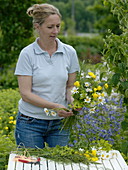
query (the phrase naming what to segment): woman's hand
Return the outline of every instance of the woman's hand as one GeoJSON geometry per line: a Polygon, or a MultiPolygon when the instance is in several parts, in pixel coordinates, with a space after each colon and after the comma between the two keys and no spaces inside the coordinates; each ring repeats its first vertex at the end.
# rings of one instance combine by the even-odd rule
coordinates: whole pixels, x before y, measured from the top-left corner
{"type": "Polygon", "coordinates": [[[66,107],[62,105],[58,105],[57,110],[56,108],[58,115],[58,116],[63,117],[68,117],[73,116],[73,112],[72,111],[67,109],[66,107]]]}

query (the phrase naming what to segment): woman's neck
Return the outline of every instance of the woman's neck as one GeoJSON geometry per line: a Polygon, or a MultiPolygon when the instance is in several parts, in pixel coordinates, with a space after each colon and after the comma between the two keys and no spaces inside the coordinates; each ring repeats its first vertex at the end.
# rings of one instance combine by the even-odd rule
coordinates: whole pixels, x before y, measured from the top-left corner
{"type": "Polygon", "coordinates": [[[50,56],[57,50],[57,43],[55,39],[55,41],[45,42],[39,38],[38,41],[39,46],[43,49],[43,50],[48,52],[50,56]]]}

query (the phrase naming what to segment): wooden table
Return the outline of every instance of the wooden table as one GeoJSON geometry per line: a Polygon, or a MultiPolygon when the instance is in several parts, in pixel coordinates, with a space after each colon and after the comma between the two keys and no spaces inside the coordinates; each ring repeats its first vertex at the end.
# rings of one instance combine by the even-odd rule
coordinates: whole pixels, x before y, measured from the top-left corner
{"type": "Polygon", "coordinates": [[[55,162],[50,160],[46,160],[45,158],[41,158],[41,160],[39,164],[24,163],[20,162],[15,162],[14,159],[16,155],[17,154],[11,153],[9,157],[8,168],[7,170],[128,170],[128,166],[121,155],[119,151],[114,151],[116,155],[115,157],[108,159],[106,159],[98,161],[100,164],[92,164],[88,166],[84,164],[80,163],[80,164],[71,163],[73,164],[63,164],[55,162]]]}

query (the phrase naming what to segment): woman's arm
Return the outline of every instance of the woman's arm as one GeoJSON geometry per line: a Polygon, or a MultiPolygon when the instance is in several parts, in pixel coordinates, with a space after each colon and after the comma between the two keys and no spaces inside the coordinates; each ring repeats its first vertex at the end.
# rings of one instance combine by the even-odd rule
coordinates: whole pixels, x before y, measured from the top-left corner
{"type": "Polygon", "coordinates": [[[21,96],[24,101],[32,104],[39,107],[51,109],[58,107],[58,104],[54,103],[48,101],[33,93],[32,92],[32,76],[18,76],[18,80],[19,88],[21,96]]]}
{"type": "MultiPolygon", "coordinates": [[[[48,101],[33,93],[32,92],[32,76],[28,76],[18,75],[18,80],[19,88],[21,96],[24,101],[39,107],[44,108],[52,109],[59,108],[65,108],[65,106],[63,106],[63,105],[51,102],[48,101]]],[[[72,115],[72,112],[68,112],[62,109],[63,110],[57,111],[59,116],[62,117],[67,117],[72,115]]]]}
{"type": "Polygon", "coordinates": [[[71,72],[68,76],[68,78],[66,90],[66,98],[68,102],[68,103],[72,103],[74,99],[73,98],[71,95],[71,91],[74,86],[74,82],[76,81],[76,72],[72,73],[71,72]]]}

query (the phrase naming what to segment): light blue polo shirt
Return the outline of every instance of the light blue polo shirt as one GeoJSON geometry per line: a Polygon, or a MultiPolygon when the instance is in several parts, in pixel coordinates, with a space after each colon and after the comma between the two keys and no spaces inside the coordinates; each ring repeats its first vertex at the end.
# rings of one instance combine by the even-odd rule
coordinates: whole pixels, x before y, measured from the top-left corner
{"type": "MultiPolygon", "coordinates": [[[[47,52],[42,50],[39,45],[38,46],[37,40],[23,49],[20,54],[16,67],[15,71],[15,75],[25,75],[32,76],[32,93],[33,93],[49,101],[67,106],[67,102],[65,98],[66,88],[66,84],[68,79],[68,75],[69,73],[73,73],[77,71],[79,71],[79,64],[76,52],[74,48],[69,45],[63,43],[57,38],[56,40],[58,44],[58,48],[56,52],[50,57],[51,56],[47,52]]],[[[56,116],[47,116],[43,109],[43,108],[35,106],[20,99],[19,104],[19,111],[25,115],[36,118],[41,119],[45,119],[49,120],[56,119],[61,119],[58,115],[56,116]]]]}

